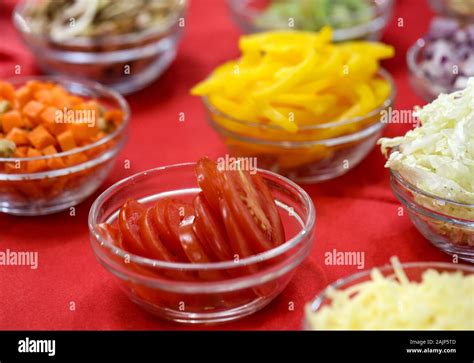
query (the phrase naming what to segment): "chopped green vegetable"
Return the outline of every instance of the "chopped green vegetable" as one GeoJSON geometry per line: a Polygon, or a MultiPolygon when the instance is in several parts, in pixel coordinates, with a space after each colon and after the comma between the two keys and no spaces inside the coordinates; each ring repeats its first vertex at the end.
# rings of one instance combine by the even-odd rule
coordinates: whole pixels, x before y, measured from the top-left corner
{"type": "Polygon", "coordinates": [[[1,100],[0,103],[0,113],[4,113],[10,110],[11,109],[11,105],[9,101],[3,100],[1,100]]]}
{"type": "Polygon", "coordinates": [[[7,158],[13,156],[14,152],[16,151],[16,147],[15,143],[9,140],[5,139],[0,139],[0,157],[7,158]]]}
{"type": "Polygon", "coordinates": [[[263,28],[288,28],[290,26],[290,20],[294,20],[294,28],[301,30],[316,31],[327,25],[337,29],[348,28],[366,23],[375,17],[375,12],[373,6],[370,1],[362,0],[272,0],[268,8],[259,16],[254,20],[256,25],[263,28]]]}

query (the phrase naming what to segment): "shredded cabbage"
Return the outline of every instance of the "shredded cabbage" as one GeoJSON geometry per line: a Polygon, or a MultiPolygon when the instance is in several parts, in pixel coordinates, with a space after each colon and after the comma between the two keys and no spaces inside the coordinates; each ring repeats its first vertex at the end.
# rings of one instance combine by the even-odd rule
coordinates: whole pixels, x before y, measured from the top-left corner
{"type": "Polygon", "coordinates": [[[420,109],[416,109],[414,114],[421,121],[421,125],[410,131],[404,136],[392,138],[383,138],[378,141],[385,155],[389,148],[399,147],[391,153],[385,166],[397,171],[412,184],[424,191],[445,199],[468,204],[474,204],[474,77],[469,79],[467,87],[463,90],[448,94],[441,94],[436,100],[420,109]]]}

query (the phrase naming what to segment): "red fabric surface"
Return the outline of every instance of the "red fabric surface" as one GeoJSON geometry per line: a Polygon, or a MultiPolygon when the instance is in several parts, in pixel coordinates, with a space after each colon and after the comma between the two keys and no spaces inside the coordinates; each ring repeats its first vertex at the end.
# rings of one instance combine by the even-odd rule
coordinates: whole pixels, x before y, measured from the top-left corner
{"type": "MultiPolygon", "coordinates": [[[[150,87],[128,97],[132,111],[130,138],[113,171],[101,190],[77,207],[76,217],[72,217],[66,212],[44,217],[24,218],[0,214],[0,250],[35,251],[39,252],[39,266],[36,271],[26,267],[0,266],[0,329],[175,329],[184,327],[156,319],[136,306],[121,292],[110,274],[95,261],[89,242],[87,215],[92,202],[104,188],[128,175],[153,167],[194,160],[203,155],[216,157],[226,152],[224,145],[206,122],[204,109],[199,100],[188,94],[190,87],[207,75],[215,66],[238,55],[237,44],[239,30],[230,17],[224,0],[193,0],[186,21],[186,32],[176,60],[168,71],[150,87]],[[178,122],[179,112],[185,112],[186,122],[178,122]],[[122,168],[125,159],[131,160],[131,169],[122,168]],[[75,303],[75,311],[69,309],[71,301],[75,303]]],[[[333,249],[340,251],[365,251],[365,268],[386,264],[392,255],[398,255],[401,261],[450,261],[449,257],[436,249],[419,234],[406,215],[398,216],[399,204],[390,191],[388,173],[383,167],[384,159],[377,147],[357,168],[338,179],[306,187],[317,208],[317,235],[311,255],[298,269],[286,290],[264,310],[237,322],[218,326],[222,329],[301,329],[304,305],[329,283],[357,271],[355,266],[325,266],[324,253],[333,249]],[[289,302],[294,302],[294,311],[288,310],[289,302]]],[[[394,16],[384,36],[384,41],[396,46],[397,56],[384,64],[395,78],[398,91],[396,109],[408,109],[422,102],[409,87],[405,57],[406,49],[427,30],[431,15],[425,0],[398,0],[394,16]]],[[[14,77],[14,65],[21,65],[23,75],[39,74],[33,57],[22,44],[10,21],[13,1],[0,2],[0,78],[14,77]]],[[[388,125],[385,133],[392,136],[406,132],[410,125],[388,125]]]]}

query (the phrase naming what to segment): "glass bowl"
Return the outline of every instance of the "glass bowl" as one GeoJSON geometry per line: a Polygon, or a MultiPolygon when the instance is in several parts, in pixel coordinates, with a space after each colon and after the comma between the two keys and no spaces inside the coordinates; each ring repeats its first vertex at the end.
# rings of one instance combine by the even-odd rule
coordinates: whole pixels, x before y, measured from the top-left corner
{"type": "Polygon", "coordinates": [[[474,0],[429,0],[429,3],[434,12],[435,12],[439,15],[446,17],[451,17],[456,18],[467,23],[474,21],[474,0]]]}
{"type": "MultiPolygon", "coordinates": [[[[269,0],[227,0],[232,16],[241,29],[246,33],[283,29],[290,30],[304,30],[297,26],[300,19],[296,17],[283,20],[281,19],[273,19],[262,25],[259,19],[271,3],[269,0]]],[[[342,41],[355,39],[378,40],[381,38],[383,31],[392,15],[394,0],[365,0],[369,4],[374,14],[371,20],[362,22],[358,25],[349,27],[334,27],[333,37],[334,41],[342,41]]],[[[303,29],[306,30],[317,31],[320,29],[303,29]]],[[[282,2],[295,1],[293,0],[283,0],[282,2]]],[[[353,19],[357,14],[352,14],[353,19]]]]}
{"type": "Polygon", "coordinates": [[[90,38],[84,37],[77,37],[69,40],[57,41],[46,35],[37,34],[31,31],[26,15],[27,5],[37,0],[26,0],[17,5],[13,13],[13,21],[24,42],[36,58],[39,66],[45,73],[78,77],[94,80],[114,88],[123,94],[127,94],[145,87],[161,75],[169,66],[176,56],[178,44],[182,34],[187,1],[182,0],[180,11],[162,28],[146,32],[90,38]]]}
{"type": "Polygon", "coordinates": [[[287,239],[285,243],[273,249],[260,254],[238,260],[207,263],[182,263],[166,262],[140,257],[129,253],[117,247],[98,233],[97,224],[114,221],[117,217],[118,211],[127,199],[133,198],[147,204],[162,198],[172,196],[189,202],[200,190],[198,186],[194,170],[195,163],[186,163],[153,169],[133,175],[117,183],[105,191],[93,204],[89,216],[89,225],[92,247],[97,259],[118,281],[122,289],[132,301],[153,314],[165,319],[181,323],[194,324],[220,323],[237,319],[253,313],[270,303],[287,285],[296,269],[308,254],[313,242],[315,230],[315,209],[310,197],[300,187],[283,177],[268,171],[258,170],[272,192],[279,210],[287,239]],[[195,276],[207,277],[205,281],[195,276]]]}
{"type": "Polygon", "coordinates": [[[398,199],[407,209],[411,220],[420,233],[439,249],[451,255],[472,263],[474,262],[474,204],[465,204],[438,197],[434,195],[424,192],[409,182],[397,171],[391,170],[391,187],[393,192],[398,199]]]}
{"type": "Polygon", "coordinates": [[[208,119],[211,126],[220,134],[232,155],[240,157],[257,157],[260,167],[286,176],[299,183],[312,183],[331,179],[344,174],[361,162],[372,149],[389,120],[384,119],[383,114],[390,116],[395,94],[395,85],[389,73],[383,69],[379,71],[379,76],[390,83],[391,93],[381,106],[364,116],[335,122],[300,127],[298,133],[290,133],[276,126],[246,121],[237,119],[220,111],[213,106],[205,96],[202,100],[208,111],[208,119]]]}
{"type": "Polygon", "coordinates": [[[407,63],[409,71],[409,79],[413,88],[419,97],[428,102],[430,102],[435,99],[441,94],[448,94],[462,89],[464,87],[457,87],[451,82],[449,82],[442,84],[428,77],[423,70],[420,64],[424,58],[423,54],[426,50],[430,40],[424,38],[420,38],[410,47],[407,53],[407,63]]]}
{"type": "MultiPolygon", "coordinates": [[[[462,271],[463,275],[470,275],[474,273],[474,267],[468,265],[436,262],[412,262],[410,263],[403,263],[401,265],[409,281],[420,282],[423,274],[426,270],[431,269],[441,272],[451,272],[462,271]]],[[[371,280],[371,273],[372,269],[362,271],[336,281],[325,288],[310,304],[308,310],[313,313],[319,311],[324,307],[330,305],[332,301],[328,294],[332,289],[345,290],[357,285],[371,280]]],[[[394,266],[388,265],[377,268],[384,277],[395,276],[394,266]]],[[[306,316],[303,323],[303,328],[307,330],[318,329],[313,327],[312,327],[306,316]]]]}
{"type": "Polygon", "coordinates": [[[124,113],[124,120],[121,125],[108,135],[93,143],[64,152],[45,156],[18,158],[0,158],[0,211],[8,214],[28,216],[43,215],[58,212],[78,204],[96,191],[106,178],[113,166],[117,155],[124,145],[126,140],[126,133],[130,112],[128,104],[120,94],[95,82],[78,80],[65,77],[16,77],[6,81],[18,87],[31,80],[51,81],[62,86],[71,93],[86,98],[94,98],[101,104],[108,107],[121,109],[124,113]],[[38,161],[55,166],[46,171],[32,172],[29,163],[38,161]],[[58,163],[66,167],[57,168],[58,163]],[[86,161],[82,161],[85,154],[87,156],[86,161]]]}

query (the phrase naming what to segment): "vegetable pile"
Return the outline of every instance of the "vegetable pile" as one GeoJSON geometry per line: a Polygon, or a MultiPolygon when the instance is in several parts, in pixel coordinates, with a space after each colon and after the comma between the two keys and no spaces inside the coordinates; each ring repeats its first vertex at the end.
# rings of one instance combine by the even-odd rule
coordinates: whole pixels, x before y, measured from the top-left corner
{"type": "Polygon", "coordinates": [[[255,20],[255,25],[263,29],[276,28],[288,28],[290,19],[294,20],[294,28],[299,30],[316,31],[327,25],[336,29],[343,28],[347,28],[367,23],[375,17],[374,7],[372,1],[362,0],[300,0],[296,1],[286,0],[272,0],[269,5],[255,20]]]}
{"type": "Polygon", "coordinates": [[[28,24],[32,32],[38,34],[47,34],[56,41],[66,40],[76,37],[96,37],[134,33],[139,33],[154,29],[160,29],[169,25],[171,21],[175,21],[175,17],[181,10],[184,5],[184,0],[130,0],[124,1],[102,0],[44,0],[42,1],[30,1],[27,5],[26,15],[28,19],[28,24]]]}
{"type": "Polygon", "coordinates": [[[423,272],[420,282],[410,281],[397,259],[391,259],[394,267],[394,275],[386,277],[377,269],[372,269],[370,281],[359,283],[345,289],[334,289],[328,292],[328,296],[331,301],[330,305],[323,306],[318,312],[312,312],[310,306],[307,307],[307,319],[312,329],[327,330],[474,330],[474,305],[471,298],[474,294],[474,274],[464,275],[461,271],[451,272],[439,272],[433,269],[428,269],[423,272]]]}
{"type": "Polygon", "coordinates": [[[228,62],[216,68],[209,78],[195,86],[191,94],[208,97],[210,103],[220,111],[232,117],[249,122],[254,122],[276,126],[290,133],[296,133],[300,127],[328,123],[365,115],[379,106],[387,99],[391,91],[389,83],[378,76],[380,60],[392,57],[394,52],[392,47],[380,43],[366,42],[348,42],[340,44],[332,44],[332,31],[326,27],[319,33],[297,32],[272,32],[255,34],[241,37],[239,45],[242,55],[238,60],[228,62]]]}
{"type": "Polygon", "coordinates": [[[50,170],[60,169],[85,162],[103,150],[96,149],[53,158],[41,159],[22,162],[16,162],[17,159],[28,157],[52,156],[97,142],[115,129],[123,121],[124,115],[122,111],[117,109],[107,110],[94,100],[88,100],[70,93],[60,85],[51,82],[31,81],[17,89],[7,82],[0,82],[0,158],[11,158],[13,162],[6,162],[0,163],[0,172],[7,173],[33,173],[50,170]]]}
{"type": "Polygon", "coordinates": [[[219,170],[216,163],[206,158],[201,158],[196,165],[196,177],[202,191],[196,195],[192,203],[173,198],[163,198],[151,205],[145,205],[134,200],[128,200],[120,210],[117,224],[99,224],[98,228],[102,236],[124,250],[140,256],[171,262],[203,263],[241,259],[276,247],[285,241],[283,226],[275,203],[269,188],[258,173],[254,175],[242,170],[219,170]]]}
{"type": "Polygon", "coordinates": [[[449,90],[459,90],[466,87],[468,78],[474,76],[474,24],[464,26],[454,19],[440,18],[436,18],[432,22],[426,38],[426,47],[422,50],[420,67],[425,76],[432,82],[449,90]]]}

